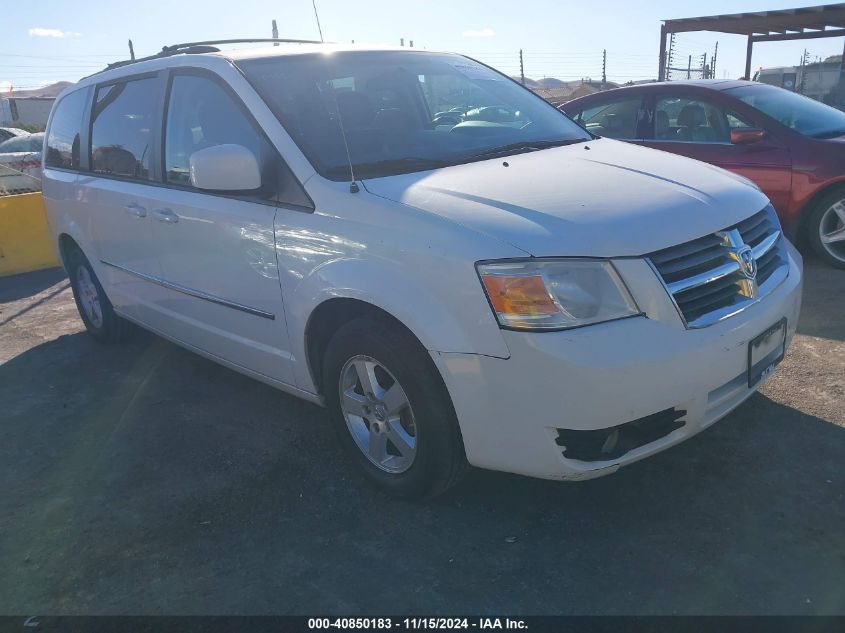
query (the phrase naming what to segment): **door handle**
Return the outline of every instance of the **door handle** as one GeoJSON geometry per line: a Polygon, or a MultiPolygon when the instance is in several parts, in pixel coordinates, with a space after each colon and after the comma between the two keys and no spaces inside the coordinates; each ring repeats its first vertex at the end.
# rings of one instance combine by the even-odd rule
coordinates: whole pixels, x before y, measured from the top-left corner
{"type": "Polygon", "coordinates": [[[179,222],[179,216],[170,209],[168,208],[161,209],[153,210],[153,214],[157,220],[164,222],[173,224],[179,222]]]}
{"type": "Polygon", "coordinates": [[[141,218],[146,217],[147,213],[145,208],[135,203],[128,204],[124,208],[126,212],[136,217],[141,218]]]}

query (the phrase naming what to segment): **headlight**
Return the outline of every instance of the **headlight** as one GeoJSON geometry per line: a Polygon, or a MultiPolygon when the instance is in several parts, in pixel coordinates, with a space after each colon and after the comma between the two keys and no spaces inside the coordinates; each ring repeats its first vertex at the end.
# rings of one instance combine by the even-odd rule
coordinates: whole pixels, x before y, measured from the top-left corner
{"type": "Polygon", "coordinates": [[[550,330],[577,327],[642,314],[610,261],[579,259],[520,260],[477,264],[477,269],[490,302],[500,325],[507,328],[531,330],[550,330]]]}

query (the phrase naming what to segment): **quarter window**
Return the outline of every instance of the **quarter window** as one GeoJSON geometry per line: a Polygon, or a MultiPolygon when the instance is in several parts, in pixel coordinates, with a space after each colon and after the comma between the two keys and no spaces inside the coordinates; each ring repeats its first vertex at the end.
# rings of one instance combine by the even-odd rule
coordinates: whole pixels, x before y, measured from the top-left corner
{"type": "Polygon", "coordinates": [[[94,172],[147,180],[152,180],[151,162],[155,113],[158,100],[158,79],[146,78],[99,87],[96,94],[92,118],[92,132],[91,165],[94,172]]]}
{"type": "Polygon", "coordinates": [[[585,109],[576,116],[576,121],[588,131],[599,136],[617,139],[640,139],[646,137],[647,119],[640,96],[613,101],[585,109]]]}
{"type": "Polygon", "coordinates": [[[45,165],[49,167],[72,169],[78,169],[80,165],[80,136],[86,101],[87,90],[79,90],[65,96],[57,105],[50,124],[47,141],[47,153],[45,159],[45,165]]]}
{"type": "Polygon", "coordinates": [[[165,179],[169,184],[190,185],[190,157],[195,151],[222,144],[236,144],[245,147],[253,153],[260,164],[265,164],[268,151],[267,142],[255,129],[230,95],[216,82],[205,77],[190,75],[177,75],[173,79],[167,116],[165,144],[165,179]]]}

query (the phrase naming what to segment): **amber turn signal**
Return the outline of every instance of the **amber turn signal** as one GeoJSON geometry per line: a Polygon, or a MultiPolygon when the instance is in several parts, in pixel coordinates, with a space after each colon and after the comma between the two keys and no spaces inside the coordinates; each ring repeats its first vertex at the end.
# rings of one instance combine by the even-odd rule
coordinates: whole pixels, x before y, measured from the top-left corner
{"type": "Polygon", "coordinates": [[[482,278],[485,288],[495,311],[501,315],[531,315],[555,313],[559,310],[549,293],[543,278],[539,275],[519,275],[483,274],[482,278]]]}

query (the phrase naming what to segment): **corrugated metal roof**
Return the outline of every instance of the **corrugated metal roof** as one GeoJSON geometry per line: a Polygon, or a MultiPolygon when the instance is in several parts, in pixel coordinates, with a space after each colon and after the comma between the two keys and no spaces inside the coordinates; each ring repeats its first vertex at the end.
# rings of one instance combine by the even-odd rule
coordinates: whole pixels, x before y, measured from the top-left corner
{"type": "Polygon", "coordinates": [[[666,32],[684,32],[704,30],[749,35],[759,35],[780,34],[788,32],[800,33],[808,29],[812,31],[822,31],[828,28],[845,29],[845,3],[838,3],[790,9],[729,14],[664,20],[666,32]]]}

